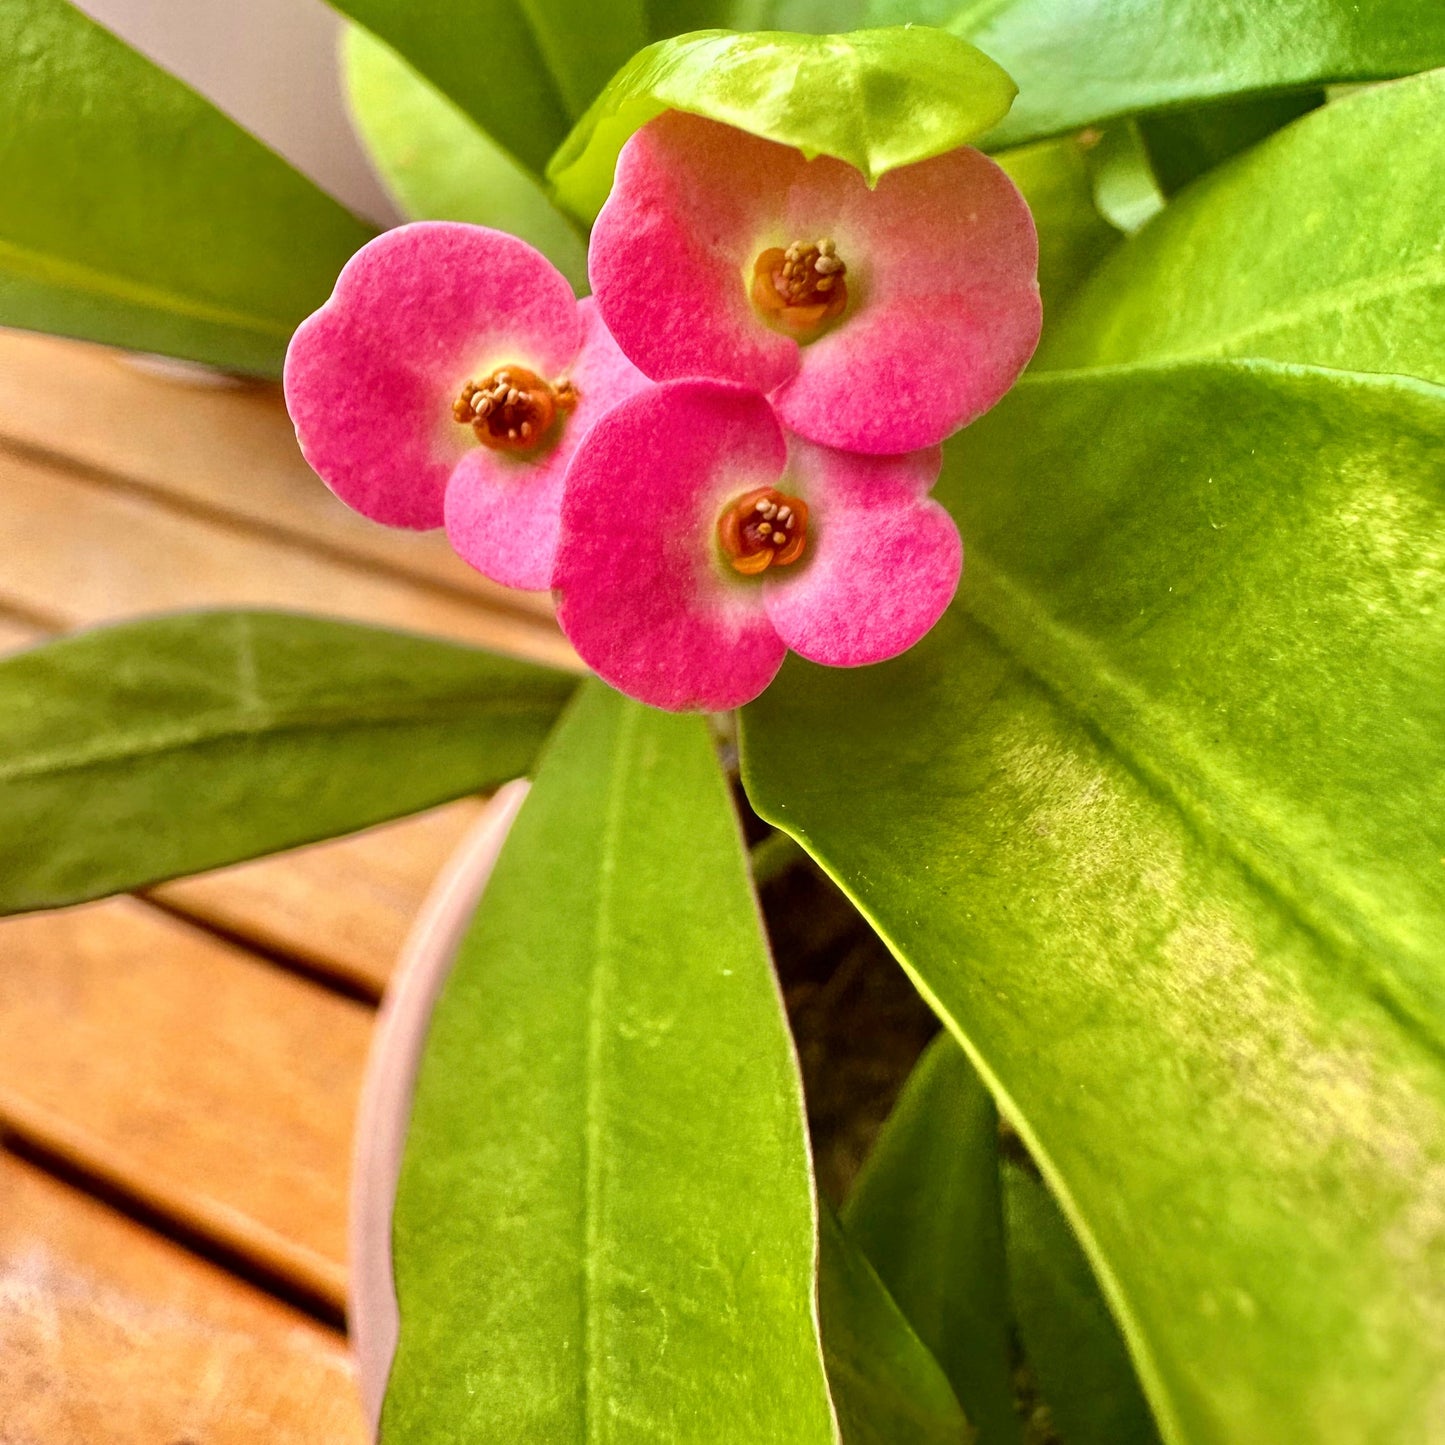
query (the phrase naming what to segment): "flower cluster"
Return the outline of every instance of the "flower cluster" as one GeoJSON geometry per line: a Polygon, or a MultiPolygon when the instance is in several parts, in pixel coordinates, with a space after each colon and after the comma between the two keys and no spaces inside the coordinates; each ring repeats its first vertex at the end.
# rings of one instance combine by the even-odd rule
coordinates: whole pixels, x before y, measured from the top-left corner
{"type": "Polygon", "coordinates": [[[373,519],[403,528],[445,527],[453,547],[481,573],[507,586],[554,591],[560,624],[584,661],[620,690],[660,708],[717,710],[743,704],[767,687],[789,649],[824,665],[852,666],[884,660],[914,645],[949,605],[962,569],[962,545],[950,516],[927,495],[941,468],[940,442],[999,400],[1026,363],[1038,339],[1037,242],[1027,207],[1000,168],[969,147],[887,173],[872,190],[855,169],[675,111],[654,119],[627,142],[588,250],[592,297],[577,301],[564,277],[522,240],[487,228],[444,222],[405,225],[371,242],[346,266],[328,303],[299,328],[286,358],[285,393],[305,457],[344,502],[373,519]]]}

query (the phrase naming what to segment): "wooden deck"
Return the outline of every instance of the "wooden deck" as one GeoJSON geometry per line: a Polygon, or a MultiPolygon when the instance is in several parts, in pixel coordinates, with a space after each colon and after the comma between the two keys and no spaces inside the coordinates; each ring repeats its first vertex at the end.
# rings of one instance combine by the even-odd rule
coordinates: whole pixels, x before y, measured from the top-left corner
{"type": "MultiPolygon", "coordinates": [[[[435,873],[480,807],[470,799],[373,832],[81,908],[0,921],[0,1440],[9,1445],[343,1445],[365,1439],[344,1342],[346,1192],[353,1114],[375,1008],[405,931],[435,873]]],[[[274,387],[203,387],[140,370],[115,354],[79,344],[0,331],[0,647],[8,648],[104,620],[195,605],[265,605],[305,609],[435,633],[567,666],[574,662],[542,599],[499,591],[458,562],[440,536],[391,533],[346,512],[304,466],[274,387]]]]}

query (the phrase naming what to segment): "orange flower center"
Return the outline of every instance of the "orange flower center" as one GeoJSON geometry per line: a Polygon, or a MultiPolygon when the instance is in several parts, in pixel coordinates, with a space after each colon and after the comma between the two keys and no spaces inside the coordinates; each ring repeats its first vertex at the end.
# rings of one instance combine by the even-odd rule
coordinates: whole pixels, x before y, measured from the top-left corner
{"type": "Polygon", "coordinates": [[[579,396],[569,380],[550,383],[527,368],[511,365],[498,368],[481,380],[468,381],[452,405],[452,414],[457,423],[470,425],[481,444],[500,451],[527,452],[543,444],[560,417],[574,408],[579,396]]]}
{"type": "Polygon", "coordinates": [[[831,238],[812,243],[796,242],[785,250],[774,246],[762,252],[754,263],[751,296],[754,305],[766,321],[803,342],[814,339],[847,308],[846,267],[831,238]]]}
{"type": "Polygon", "coordinates": [[[802,500],[770,488],[760,488],[741,495],[726,507],[718,521],[719,544],[732,569],[743,575],[758,575],[771,566],[785,566],[796,562],[803,556],[807,542],[808,507],[802,500]]]}

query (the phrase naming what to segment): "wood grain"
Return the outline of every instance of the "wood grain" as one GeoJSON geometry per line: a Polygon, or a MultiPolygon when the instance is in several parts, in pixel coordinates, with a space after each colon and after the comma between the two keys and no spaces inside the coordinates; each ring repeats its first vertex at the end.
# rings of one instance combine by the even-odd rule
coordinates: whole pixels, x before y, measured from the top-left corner
{"type": "Polygon", "coordinates": [[[419,534],[382,527],[359,516],[337,501],[302,458],[278,387],[255,383],[200,386],[140,369],[122,354],[100,347],[26,333],[0,331],[0,437],[62,456],[212,510],[360,560],[400,570],[423,582],[443,585],[508,610],[550,616],[548,595],[519,593],[493,584],[457,558],[440,532],[419,534]]]}
{"type": "Polygon", "coordinates": [[[362,1445],[366,1438],[343,1341],[332,1331],[0,1150],[0,1440],[7,1445],[362,1445]]]}
{"type": "MultiPolygon", "coordinates": [[[[149,899],[120,898],[68,911],[0,920],[0,1130],[76,1170],[65,1184],[0,1149],[0,1445],[359,1445],[364,1436],[340,1339],[331,1331],[82,1191],[108,1191],[250,1271],[337,1312],[344,1302],[346,1203],[353,1115],[374,1013],[319,981],[328,977],[373,998],[381,992],[410,921],[446,855],[476,817],[478,801],[465,801],[365,833],[163,886],[149,899]],[[298,959],[314,977],[282,966],[298,959]]],[[[579,666],[540,597],[501,592],[454,558],[442,537],[380,529],[341,508],[303,463],[275,387],[199,387],[139,370],[105,349],[0,330],[0,652],[70,629],[175,608],[248,605],[300,609],[439,635],[565,667],[579,666]]]]}
{"type": "Polygon", "coordinates": [[[148,498],[116,491],[26,459],[0,454],[0,533],[7,541],[0,575],[0,599],[73,627],[166,610],[207,606],[263,606],[308,611],[443,636],[560,667],[580,667],[570,647],[550,620],[496,612],[463,600],[425,592],[406,582],[218,523],[167,510],[148,498]]]}
{"type": "Polygon", "coordinates": [[[59,912],[0,921],[0,1122],[66,1160],[339,1309],[344,1303],[346,1196],[353,1117],[373,1019],[371,1009],[210,936],[136,899],[122,898],[59,912]]]}
{"type": "Polygon", "coordinates": [[[413,919],[441,866],[482,811],[480,800],[466,799],[414,817],[348,837],[161,885],[147,894],[171,908],[293,959],[379,999],[413,919]]]}

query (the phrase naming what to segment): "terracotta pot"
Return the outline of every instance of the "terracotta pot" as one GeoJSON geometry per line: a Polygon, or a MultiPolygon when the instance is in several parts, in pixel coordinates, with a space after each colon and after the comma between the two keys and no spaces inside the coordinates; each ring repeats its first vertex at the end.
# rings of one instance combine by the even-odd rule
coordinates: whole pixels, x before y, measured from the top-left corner
{"type": "Polygon", "coordinates": [[[415,1081],[430,1016],[465,931],[529,785],[519,779],[498,791],[437,879],[405,943],[379,1013],[358,1109],[350,1206],[350,1272],[349,1327],[364,1409],[375,1434],[400,1325],[392,1270],[391,1229],[393,1205],[415,1081]]]}

